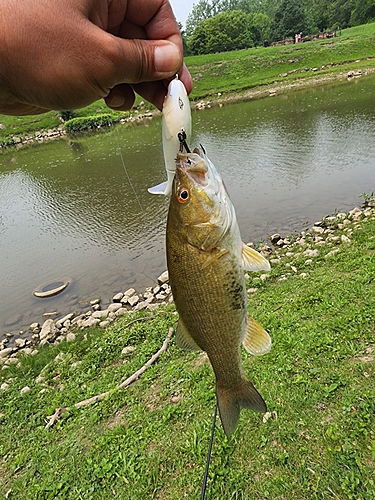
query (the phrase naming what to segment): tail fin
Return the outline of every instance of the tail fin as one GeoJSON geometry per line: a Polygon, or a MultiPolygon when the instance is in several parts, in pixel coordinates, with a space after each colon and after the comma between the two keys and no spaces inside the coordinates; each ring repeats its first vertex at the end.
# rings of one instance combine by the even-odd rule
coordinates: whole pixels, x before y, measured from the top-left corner
{"type": "Polygon", "coordinates": [[[259,412],[266,412],[267,409],[264,401],[251,382],[244,377],[238,387],[234,390],[224,389],[216,386],[216,391],[221,421],[225,432],[228,438],[229,438],[236,428],[238,423],[241,408],[247,408],[259,412]]]}

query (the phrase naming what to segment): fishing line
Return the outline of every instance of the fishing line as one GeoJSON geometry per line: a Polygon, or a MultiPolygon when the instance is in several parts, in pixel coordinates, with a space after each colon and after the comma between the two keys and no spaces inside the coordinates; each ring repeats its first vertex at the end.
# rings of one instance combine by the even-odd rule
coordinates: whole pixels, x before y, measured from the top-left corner
{"type": "Polygon", "coordinates": [[[206,495],[207,484],[209,469],[211,461],[212,454],[212,450],[214,435],[216,424],[218,405],[217,398],[216,400],[215,409],[213,419],[210,439],[207,456],[204,477],[202,485],[201,495],[200,500],[204,500],[206,495]]]}
{"type": "Polygon", "coordinates": [[[138,197],[135,189],[132,183],[129,175],[127,171],[123,157],[121,148],[119,147],[118,138],[116,137],[117,148],[117,152],[120,157],[122,165],[130,186],[134,194],[136,200],[141,210],[142,214],[145,220],[145,213],[143,209],[143,207],[138,197]]]}

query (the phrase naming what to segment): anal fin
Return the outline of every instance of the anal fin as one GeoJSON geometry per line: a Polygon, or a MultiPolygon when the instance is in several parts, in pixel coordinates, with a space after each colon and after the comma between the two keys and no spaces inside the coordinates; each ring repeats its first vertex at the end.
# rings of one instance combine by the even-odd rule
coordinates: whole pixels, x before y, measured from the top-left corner
{"type": "Polygon", "coordinates": [[[248,352],[253,355],[258,356],[264,355],[270,351],[272,346],[272,341],[270,336],[266,330],[254,319],[248,314],[246,332],[245,337],[243,341],[243,345],[248,352]]]}

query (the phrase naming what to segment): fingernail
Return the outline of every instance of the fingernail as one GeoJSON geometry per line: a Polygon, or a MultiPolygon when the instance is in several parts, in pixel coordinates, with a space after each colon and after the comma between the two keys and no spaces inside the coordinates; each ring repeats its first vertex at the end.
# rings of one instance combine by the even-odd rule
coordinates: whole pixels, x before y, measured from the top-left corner
{"type": "Polygon", "coordinates": [[[154,51],[154,60],[155,70],[160,73],[165,73],[172,74],[176,72],[179,68],[181,64],[181,57],[180,52],[178,48],[175,44],[170,43],[163,45],[157,46],[154,51]]]}
{"type": "Polygon", "coordinates": [[[123,106],[125,102],[124,96],[122,94],[118,93],[112,93],[110,97],[107,102],[108,106],[115,108],[119,108],[123,106]]]}

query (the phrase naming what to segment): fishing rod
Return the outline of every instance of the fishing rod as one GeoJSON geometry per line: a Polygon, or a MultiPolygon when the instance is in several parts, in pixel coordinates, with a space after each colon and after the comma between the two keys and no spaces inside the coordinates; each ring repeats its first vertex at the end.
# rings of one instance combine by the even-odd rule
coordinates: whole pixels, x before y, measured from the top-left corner
{"type": "Polygon", "coordinates": [[[202,485],[201,495],[200,500],[205,500],[207,487],[207,484],[209,469],[211,461],[212,454],[212,450],[214,435],[216,424],[218,406],[217,397],[216,399],[215,409],[214,413],[211,431],[210,441],[209,444],[207,456],[204,477],[202,485]]]}

